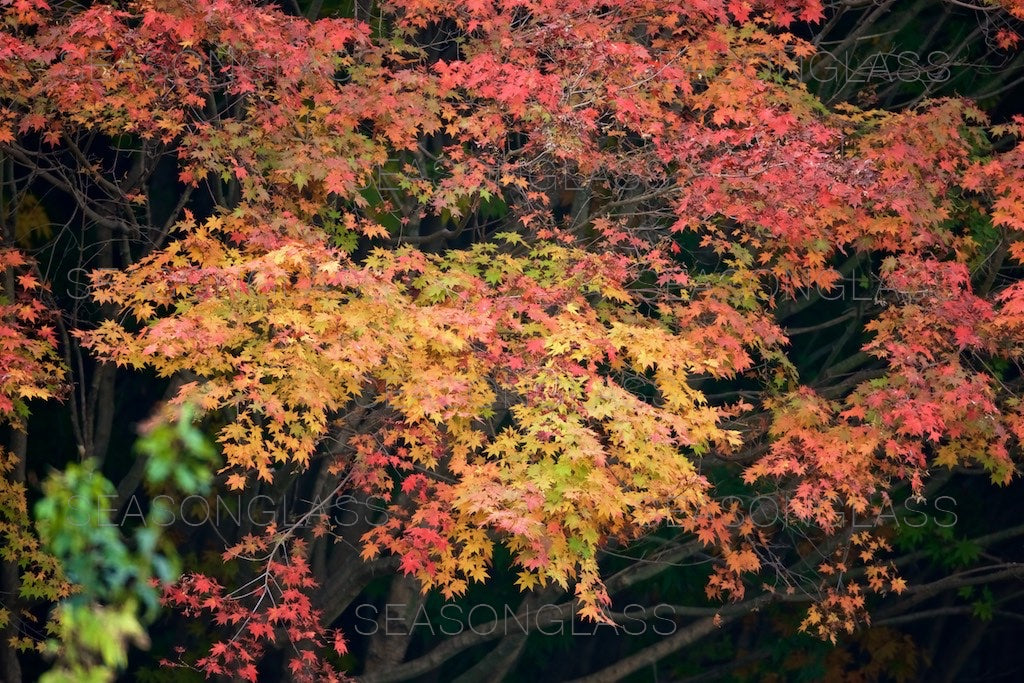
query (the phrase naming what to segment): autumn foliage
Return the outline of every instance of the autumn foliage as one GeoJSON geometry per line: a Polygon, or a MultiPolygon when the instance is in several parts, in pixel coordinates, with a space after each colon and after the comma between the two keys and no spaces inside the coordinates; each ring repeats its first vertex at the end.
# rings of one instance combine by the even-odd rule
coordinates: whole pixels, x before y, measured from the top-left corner
{"type": "MultiPolygon", "coordinates": [[[[506,547],[521,590],[556,586],[574,591],[582,618],[609,621],[612,603],[598,560],[601,549],[634,541],[667,522],[692,534],[713,558],[707,596],[738,601],[762,580],[779,597],[794,592],[767,562],[773,530],[745,523],[719,496],[713,460],[779,497],[786,518],[852,549],[862,581],[829,583],[850,568],[832,557],[818,564],[820,589],[802,627],[832,640],[864,618],[865,594],[905,590],[881,535],[843,536],[846,514],[875,511],[900,484],[920,496],[935,469],[977,465],[998,485],[1012,481],[1024,430],[1024,408],[997,368],[1016,368],[1024,351],[1024,283],[974,275],[988,247],[969,226],[981,221],[997,233],[997,259],[1024,265],[1024,119],[993,128],[969,101],[945,99],[900,112],[825,106],[792,77],[796,59],[815,51],[787,27],[824,16],[816,0],[662,2],[389,0],[373,25],[358,18],[306,19],[243,0],[152,0],[67,6],[35,0],[4,0],[0,48],[0,148],[80,205],[82,218],[139,244],[91,275],[92,300],[103,315],[63,339],[120,368],[181,380],[152,422],[173,421],[183,405],[194,406],[224,459],[216,483],[240,491],[315,469],[326,498],[356,493],[388,500],[388,518],[361,536],[362,558],[395,555],[401,572],[453,599],[493,574],[496,545],[506,547]],[[828,293],[843,285],[843,263],[869,263],[881,286],[858,336],[868,375],[852,372],[826,391],[802,378],[780,311],[810,289],[828,293]],[[95,137],[158,152],[181,198],[155,218],[149,192],[85,158],[84,142],[95,137]]],[[[347,649],[313,603],[308,542],[332,535],[330,515],[314,507],[304,518],[223,549],[225,560],[258,566],[255,580],[232,587],[195,568],[164,590],[165,605],[226,630],[204,655],[165,663],[252,680],[267,649],[289,641],[294,680],[340,680],[344,674],[321,658],[347,649]]],[[[0,416],[20,426],[28,399],[60,397],[64,379],[54,325],[40,300],[42,278],[16,250],[3,248],[0,265],[8,274],[0,306],[0,416]]],[[[21,489],[0,488],[0,513],[21,489]]],[[[16,555],[43,562],[28,539],[16,555]]]]}

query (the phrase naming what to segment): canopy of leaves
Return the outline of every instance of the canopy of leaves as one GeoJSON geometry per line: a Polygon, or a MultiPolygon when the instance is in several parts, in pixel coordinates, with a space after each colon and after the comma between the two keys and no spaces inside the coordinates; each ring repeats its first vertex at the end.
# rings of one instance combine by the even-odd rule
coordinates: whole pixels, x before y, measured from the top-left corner
{"type": "MultiPolygon", "coordinates": [[[[27,399],[61,397],[66,369],[57,360],[57,324],[68,364],[83,357],[174,381],[168,401],[152,415],[150,440],[171,439],[170,422],[196,460],[174,481],[198,488],[214,456],[190,430],[194,419],[210,429],[223,462],[218,485],[251,491],[314,472],[317,494],[371,496],[388,502],[386,520],[360,535],[362,559],[393,555],[401,572],[453,599],[493,573],[498,545],[508,551],[520,589],[573,589],[581,617],[610,623],[612,599],[597,559],[602,549],[639,540],[667,522],[685,531],[713,558],[706,595],[742,599],[759,571],[773,601],[797,590],[774,561],[775,531],[740,519],[718,490],[721,464],[753,490],[774,490],[786,522],[806,526],[843,551],[820,562],[813,604],[800,627],[832,640],[864,617],[865,593],[903,592],[907,584],[885,558],[889,541],[845,528],[847,514],[875,511],[900,486],[921,497],[935,468],[978,467],[999,485],[1012,481],[1024,428],[1019,393],[1024,284],[999,272],[1024,264],[1024,118],[995,127],[965,99],[938,99],[898,112],[825,106],[796,78],[797,60],[816,50],[789,29],[825,16],[818,0],[662,2],[388,0],[370,24],[358,17],[310,20],[243,0],[143,0],[75,6],[5,0],[0,38],[0,144],[6,157],[70,199],[76,216],[112,244],[91,276],[93,319],[49,323],[40,273],[15,249],[0,250],[0,417],[21,428],[27,399]],[[834,351],[856,346],[843,366],[832,354],[815,377],[783,324],[802,290],[835,293],[851,265],[867,264],[878,288],[871,304],[842,313],[854,325],[834,351]],[[96,141],[137,159],[127,169],[95,152],[96,141]],[[156,173],[176,186],[169,206],[154,195],[156,173]],[[859,559],[860,582],[842,578],[851,549],[859,559]]],[[[224,557],[259,565],[258,580],[233,591],[201,571],[165,588],[165,603],[236,631],[187,666],[255,681],[266,646],[286,636],[298,653],[289,666],[297,681],[342,675],[320,658],[347,652],[306,593],[314,588],[302,526],[315,524],[314,539],[330,536],[330,517],[314,504],[297,523],[243,538],[224,557]]],[[[0,482],[0,525],[29,588],[60,569],[29,538],[23,484],[0,482]]],[[[75,561],[75,549],[51,543],[77,582],[95,583],[75,561]]],[[[151,487],[171,480],[157,450],[148,473],[151,487]]],[[[54,493],[40,511],[43,533],[53,538],[54,493]]],[[[104,543],[133,559],[113,531],[104,543]]],[[[1024,11],[1015,1],[1002,8],[1019,19],[1024,11]]],[[[48,232],[22,230],[22,243],[48,232]]]]}

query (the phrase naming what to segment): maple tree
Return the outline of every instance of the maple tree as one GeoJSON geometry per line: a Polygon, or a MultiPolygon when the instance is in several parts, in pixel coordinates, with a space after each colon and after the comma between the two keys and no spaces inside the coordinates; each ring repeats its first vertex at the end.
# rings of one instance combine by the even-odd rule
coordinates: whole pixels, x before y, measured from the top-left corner
{"type": "MultiPolygon", "coordinates": [[[[521,0],[459,3],[407,0],[353,4],[346,16],[316,18],[324,6],[276,8],[238,0],[152,0],[67,6],[36,0],[4,0],[0,48],[0,149],[4,155],[4,240],[36,249],[52,266],[45,272],[5,246],[0,264],[9,273],[0,305],[0,416],[22,431],[29,399],[63,399],[79,460],[46,486],[33,533],[18,452],[0,468],[0,517],[25,596],[59,600],[57,633],[72,641],[59,539],[122,554],[136,578],[161,577],[164,606],[217,632],[161,660],[165,667],[256,680],[280,650],[292,680],[342,680],[351,634],[333,628],[379,568],[395,572],[390,595],[422,607],[426,590],[456,601],[498,575],[526,593],[521,609],[550,603],[558,620],[621,621],[614,596],[651,576],[642,561],[610,574],[603,555],[672,534],[646,561],[668,564],[707,555],[702,593],[716,603],[668,639],[593,674],[593,680],[615,680],[763,606],[804,602],[798,628],[833,642],[868,621],[868,601],[908,590],[889,530],[853,531],[849,516],[878,516],[899,496],[925,500],[941,468],[982,470],[996,485],[1012,483],[1024,428],[1019,395],[1024,257],[1024,118],[995,125],[967,99],[927,99],[894,111],[823,102],[796,77],[816,45],[789,31],[827,16],[817,0],[676,3],[521,0]],[[230,538],[192,538],[195,561],[176,582],[158,554],[131,554],[116,534],[60,537],[58,501],[81,489],[114,499],[120,512],[140,489],[153,499],[173,484],[182,492],[297,493],[287,516],[261,529],[238,521],[230,538]],[[134,461],[112,462],[131,422],[146,419],[148,444],[134,461]],[[874,297],[851,306],[832,303],[857,268],[869,274],[874,297]],[[744,512],[728,494],[735,485],[774,501],[775,519],[744,512]],[[62,231],[35,228],[43,205],[66,221],[62,231]],[[362,504],[377,516],[342,525],[338,512],[362,504]],[[115,408],[118,391],[146,395],[141,407],[115,408]],[[37,200],[42,187],[63,197],[63,208],[37,200]],[[822,331],[829,340],[823,353],[810,347],[822,331]],[[127,471],[115,487],[102,472],[127,471]]],[[[432,670],[459,652],[503,634],[459,637],[406,662],[407,638],[370,643],[364,679],[400,681],[432,670]]],[[[122,636],[138,637],[137,601],[71,567],[80,594],[125,618],[122,636]]],[[[1024,19],[1020,2],[991,3],[1007,22],[1024,19]]],[[[105,652],[97,676],[110,676],[127,660],[105,652]]],[[[495,651],[517,653],[523,642],[505,634],[495,651]]],[[[996,566],[992,577],[1018,576],[1018,566],[996,566]]]]}

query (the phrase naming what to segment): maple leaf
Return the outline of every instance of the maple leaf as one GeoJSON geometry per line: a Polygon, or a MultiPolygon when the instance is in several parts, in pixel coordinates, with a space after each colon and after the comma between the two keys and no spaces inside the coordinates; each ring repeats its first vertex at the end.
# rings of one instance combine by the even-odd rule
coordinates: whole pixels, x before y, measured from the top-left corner
{"type": "Polygon", "coordinates": [[[274,630],[269,624],[259,621],[253,621],[249,622],[248,629],[252,636],[258,639],[266,639],[270,641],[274,641],[274,630]]]}
{"type": "Polygon", "coordinates": [[[34,276],[30,274],[21,274],[17,279],[20,286],[26,290],[30,290],[38,288],[40,284],[34,276]]]}

